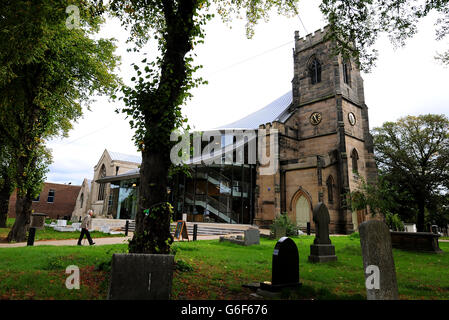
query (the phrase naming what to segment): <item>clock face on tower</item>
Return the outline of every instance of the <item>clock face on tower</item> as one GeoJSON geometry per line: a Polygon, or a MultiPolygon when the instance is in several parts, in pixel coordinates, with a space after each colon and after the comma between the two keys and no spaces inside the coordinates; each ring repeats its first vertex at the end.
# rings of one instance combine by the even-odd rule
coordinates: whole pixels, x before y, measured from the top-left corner
{"type": "Polygon", "coordinates": [[[348,119],[350,124],[353,126],[356,124],[356,118],[354,114],[355,113],[350,112],[348,115],[348,119]]]}
{"type": "Polygon", "coordinates": [[[321,122],[322,118],[322,117],[321,113],[317,112],[314,112],[310,117],[310,121],[312,125],[317,125],[321,122]]]}

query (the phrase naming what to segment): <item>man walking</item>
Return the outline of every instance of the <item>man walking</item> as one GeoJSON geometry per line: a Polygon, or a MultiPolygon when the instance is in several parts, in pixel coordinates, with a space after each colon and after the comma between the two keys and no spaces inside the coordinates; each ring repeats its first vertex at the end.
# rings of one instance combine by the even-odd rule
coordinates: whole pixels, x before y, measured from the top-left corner
{"type": "Polygon", "coordinates": [[[91,227],[93,211],[91,210],[89,210],[87,215],[84,218],[81,225],[81,234],[78,241],[78,245],[82,245],[81,242],[84,236],[85,234],[91,246],[95,244],[91,238],[89,231],[89,230],[91,227]]]}

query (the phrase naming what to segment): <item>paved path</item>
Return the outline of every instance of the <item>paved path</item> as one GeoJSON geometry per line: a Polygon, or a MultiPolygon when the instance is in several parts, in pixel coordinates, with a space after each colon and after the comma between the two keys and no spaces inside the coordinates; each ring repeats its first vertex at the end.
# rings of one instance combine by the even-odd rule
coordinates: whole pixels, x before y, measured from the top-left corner
{"type": "MultiPolygon", "coordinates": [[[[125,244],[129,242],[127,241],[132,238],[132,233],[127,237],[121,237],[99,238],[94,238],[95,245],[97,245],[125,244]]],[[[34,242],[34,246],[50,245],[53,246],[73,246],[77,245],[78,239],[70,239],[68,240],[43,240],[34,242]]],[[[27,242],[21,242],[19,243],[15,243],[11,244],[5,243],[0,243],[0,248],[24,247],[27,246],[27,242]]],[[[206,240],[219,239],[219,235],[212,235],[208,236],[198,236],[196,240],[206,240]]],[[[87,240],[84,240],[83,243],[84,245],[88,246],[87,240]]],[[[190,234],[189,238],[192,239],[192,237],[190,234]]]]}

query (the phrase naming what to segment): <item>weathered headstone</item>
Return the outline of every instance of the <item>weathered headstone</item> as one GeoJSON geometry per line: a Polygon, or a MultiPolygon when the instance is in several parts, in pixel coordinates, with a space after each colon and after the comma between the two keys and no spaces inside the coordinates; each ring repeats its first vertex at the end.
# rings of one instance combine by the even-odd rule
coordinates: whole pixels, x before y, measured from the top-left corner
{"type": "Polygon", "coordinates": [[[260,283],[260,287],[262,290],[275,291],[279,291],[287,287],[297,287],[301,286],[299,279],[299,255],[297,247],[293,240],[287,237],[283,237],[278,240],[274,249],[272,259],[272,282],[264,282],[260,283]]]}
{"type": "Polygon", "coordinates": [[[252,228],[250,228],[244,231],[244,245],[247,246],[252,245],[256,245],[260,244],[260,232],[258,229],[252,228]]]}
{"type": "Polygon", "coordinates": [[[274,239],[278,239],[286,236],[286,227],[277,225],[275,225],[273,231],[273,235],[274,239]]]}
{"type": "Polygon", "coordinates": [[[399,298],[394,261],[392,251],[391,238],[389,228],[384,222],[376,220],[370,220],[363,223],[359,226],[359,230],[363,261],[365,276],[365,281],[367,292],[367,300],[396,300],[399,298]]]}
{"type": "Polygon", "coordinates": [[[309,261],[314,263],[321,262],[325,262],[336,261],[337,257],[335,254],[335,248],[332,244],[329,235],[329,226],[330,218],[328,210],[324,203],[320,202],[314,207],[313,214],[313,220],[315,224],[315,236],[314,243],[310,247],[310,256],[308,257],[309,261]]]}
{"type": "Polygon", "coordinates": [[[114,254],[112,258],[112,266],[110,284],[108,295],[108,300],[169,300],[171,292],[174,263],[174,255],[152,254],[114,254]]]}

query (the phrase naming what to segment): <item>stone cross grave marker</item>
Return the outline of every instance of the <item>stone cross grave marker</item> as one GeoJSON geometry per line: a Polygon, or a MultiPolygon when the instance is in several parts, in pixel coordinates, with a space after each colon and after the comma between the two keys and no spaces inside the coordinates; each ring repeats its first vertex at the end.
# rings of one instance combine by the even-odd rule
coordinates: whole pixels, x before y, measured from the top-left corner
{"type": "Polygon", "coordinates": [[[320,202],[314,207],[313,212],[313,220],[315,224],[315,236],[314,243],[310,247],[310,252],[309,261],[315,263],[334,261],[338,260],[335,254],[335,248],[332,244],[329,235],[329,226],[330,218],[328,209],[324,203],[320,202]]]}
{"type": "Polygon", "coordinates": [[[360,240],[361,244],[366,287],[368,300],[399,300],[394,260],[392,252],[391,235],[388,227],[384,222],[376,220],[370,220],[361,224],[359,227],[360,240]]]}
{"type": "Polygon", "coordinates": [[[276,244],[273,252],[272,261],[272,282],[264,282],[260,283],[260,287],[262,290],[275,291],[279,291],[283,288],[288,287],[297,287],[301,286],[299,279],[299,255],[297,247],[293,240],[287,237],[281,237],[276,244]]]}

